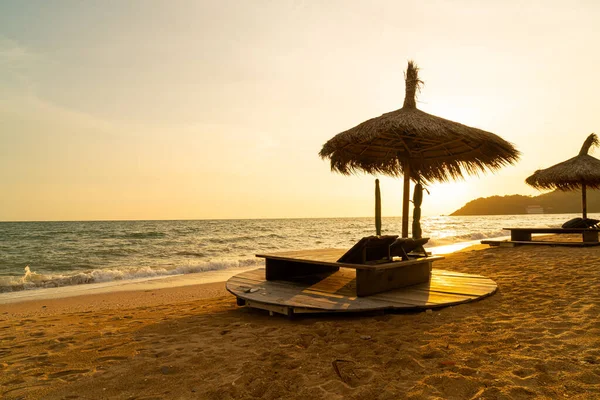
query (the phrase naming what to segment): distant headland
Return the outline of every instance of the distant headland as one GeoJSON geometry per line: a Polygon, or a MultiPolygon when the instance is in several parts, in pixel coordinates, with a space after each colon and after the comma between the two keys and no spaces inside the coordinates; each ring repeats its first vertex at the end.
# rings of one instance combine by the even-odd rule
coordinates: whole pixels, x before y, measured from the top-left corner
{"type": "MultiPolygon", "coordinates": [[[[577,213],[581,212],[581,193],[577,191],[570,192],[554,191],[536,196],[513,195],[501,196],[494,196],[472,200],[450,215],[455,216],[482,215],[507,215],[541,213],[551,214],[570,213],[577,213]]],[[[588,212],[600,212],[600,191],[588,191],[587,196],[587,202],[588,212]]]]}

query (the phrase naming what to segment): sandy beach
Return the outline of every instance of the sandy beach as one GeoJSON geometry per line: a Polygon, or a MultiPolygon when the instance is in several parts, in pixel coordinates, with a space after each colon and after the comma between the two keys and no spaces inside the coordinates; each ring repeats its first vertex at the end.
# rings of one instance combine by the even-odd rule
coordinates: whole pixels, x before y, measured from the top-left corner
{"type": "Polygon", "coordinates": [[[488,276],[500,285],[497,294],[477,302],[428,312],[375,315],[307,315],[291,321],[281,316],[270,317],[266,312],[238,307],[222,282],[181,287],[98,294],[0,305],[0,394],[7,399],[344,399],[504,399],[557,398],[600,399],[600,248],[532,247],[488,248],[452,254],[434,267],[488,276]]]}

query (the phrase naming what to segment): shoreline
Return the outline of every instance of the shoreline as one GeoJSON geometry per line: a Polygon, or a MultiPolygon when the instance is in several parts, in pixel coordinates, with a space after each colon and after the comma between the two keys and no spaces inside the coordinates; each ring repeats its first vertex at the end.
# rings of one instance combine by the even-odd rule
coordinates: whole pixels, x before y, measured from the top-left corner
{"type": "MultiPolygon", "coordinates": [[[[144,291],[165,288],[189,286],[219,282],[224,282],[234,275],[260,267],[265,265],[255,265],[250,267],[240,267],[176,275],[153,277],[149,277],[127,280],[112,281],[47,288],[28,289],[10,292],[0,293],[0,304],[13,304],[21,302],[65,298],[105,293],[131,291],[144,291]]],[[[467,248],[479,245],[479,240],[473,240],[432,247],[425,249],[437,255],[445,255],[462,251],[467,248]]]]}
{"type": "Polygon", "coordinates": [[[0,306],[4,304],[11,304],[30,301],[47,300],[51,300],[90,295],[126,292],[140,292],[159,289],[175,288],[220,282],[224,282],[230,277],[236,274],[257,268],[257,266],[249,267],[176,275],[170,276],[141,278],[133,280],[114,281],[66,286],[61,287],[45,288],[18,291],[14,292],[0,293],[0,306]]]}
{"type": "MultiPolygon", "coordinates": [[[[68,312],[86,312],[118,309],[124,306],[128,308],[135,307],[149,306],[167,303],[171,304],[227,296],[235,297],[225,289],[225,283],[230,276],[257,268],[254,267],[231,270],[211,271],[203,273],[190,274],[132,282],[128,281],[116,286],[100,284],[79,285],[67,287],[68,291],[59,291],[54,288],[31,290],[30,296],[25,296],[10,298],[0,296],[0,320],[8,317],[14,317],[32,314],[43,315],[68,312]],[[93,287],[79,287],[94,285],[93,287]]],[[[488,245],[472,244],[457,249],[448,255],[481,250],[489,247],[488,245]]]]}

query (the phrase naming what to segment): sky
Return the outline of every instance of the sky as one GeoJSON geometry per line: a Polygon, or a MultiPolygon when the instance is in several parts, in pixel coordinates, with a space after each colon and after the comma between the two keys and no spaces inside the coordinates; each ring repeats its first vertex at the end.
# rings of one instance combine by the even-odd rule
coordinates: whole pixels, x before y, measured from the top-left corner
{"type": "MultiPolygon", "coordinates": [[[[417,62],[424,85],[417,104],[420,110],[495,133],[512,143],[523,153],[519,164],[462,181],[430,185],[422,205],[424,215],[447,215],[477,197],[513,194],[539,195],[523,181],[535,171],[575,156],[588,134],[599,131],[600,3],[596,1],[371,1],[345,0],[85,1],[0,1],[0,221],[55,220],[275,218],[373,216],[374,204],[374,175],[344,176],[330,172],[329,163],[317,156],[323,144],[333,136],[375,116],[400,108],[404,98],[403,72],[409,59],[417,62]]],[[[400,216],[402,180],[380,176],[384,216],[400,216]]]]}

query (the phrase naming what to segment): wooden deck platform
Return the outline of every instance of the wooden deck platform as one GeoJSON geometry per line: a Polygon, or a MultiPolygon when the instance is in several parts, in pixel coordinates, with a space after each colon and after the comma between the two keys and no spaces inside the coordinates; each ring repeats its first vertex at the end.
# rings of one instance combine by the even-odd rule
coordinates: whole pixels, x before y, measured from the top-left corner
{"type": "Polygon", "coordinates": [[[229,279],[226,285],[227,290],[237,297],[238,304],[288,315],[303,313],[334,312],[366,312],[382,310],[401,310],[437,308],[469,302],[489,296],[497,290],[497,284],[490,279],[479,275],[474,275],[435,269],[431,271],[431,279],[427,282],[360,298],[356,294],[356,270],[343,268],[338,271],[325,272],[283,280],[266,280],[265,269],[261,268],[239,274],[229,279]]]}
{"type": "Polygon", "coordinates": [[[588,247],[599,246],[600,242],[561,242],[557,241],[537,240],[524,241],[510,240],[482,240],[480,244],[487,244],[493,247],[513,247],[523,245],[530,245],[553,246],[578,247],[588,247]]]}
{"type": "Polygon", "coordinates": [[[599,236],[600,230],[593,228],[549,228],[545,227],[543,228],[503,228],[503,230],[507,230],[511,232],[510,243],[517,244],[537,244],[565,246],[589,246],[600,245],[599,236]],[[552,244],[541,243],[537,241],[532,241],[532,234],[540,234],[569,235],[577,234],[582,236],[582,242],[556,241],[552,244]],[[579,243],[575,245],[569,243],[579,243]]]}

